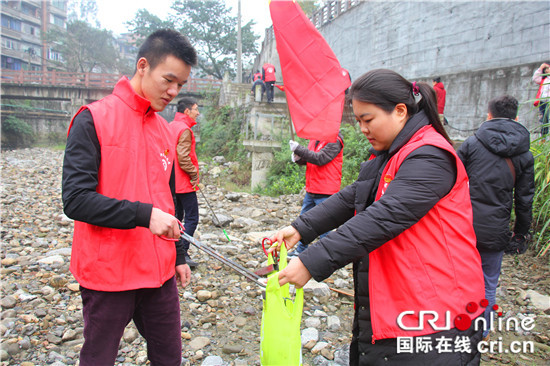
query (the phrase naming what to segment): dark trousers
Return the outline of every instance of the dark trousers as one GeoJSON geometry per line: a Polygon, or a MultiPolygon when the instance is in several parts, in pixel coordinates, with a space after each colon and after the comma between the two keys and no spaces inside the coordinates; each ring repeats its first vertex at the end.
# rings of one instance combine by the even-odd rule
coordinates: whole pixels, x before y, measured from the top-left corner
{"type": "MultiPolygon", "coordinates": [[[[183,221],[185,232],[192,237],[198,225],[199,219],[198,201],[196,192],[191,192],[187,193],[176,193],[176,205],[175,212],[177,220],[183,221]]],[[[186,253],[187,254],[190,244],[187,240],[182,240],[186,253]]]]}
{"type": "Polygon", "coordinates": [[[83,305],[84,331],[84,342],[80,355],[80,366],[109,366],[114,365],[122,335],[127,324],[133,319],[138,330],[147,342],[148,357],[152,366],[180,366],[182,354],[181,343],[180,309],[179,298],[175,276],[159,288],[141,289],[117,292],[108,292],[91,290],[81,287],[81,294],[83,305]]]}
{"type": "Polygon", "coordinates": [[[544,136],[548,134],[549,128],[548,124],[549,122],[550,106],[550,102],[545,102],[547,103],[540,103],[539,106],[539,112],[540,116],[539,121],[543,126],[541,128],[541,135],[544,136]]]}
{"type": "Polygon", "coordinates": [[[265,82],[266,86],[267,96],[267,101],[269,102],[273,102],[274,96],[274,85],[275,81],[267,81],[269,82],[265,82]]]}

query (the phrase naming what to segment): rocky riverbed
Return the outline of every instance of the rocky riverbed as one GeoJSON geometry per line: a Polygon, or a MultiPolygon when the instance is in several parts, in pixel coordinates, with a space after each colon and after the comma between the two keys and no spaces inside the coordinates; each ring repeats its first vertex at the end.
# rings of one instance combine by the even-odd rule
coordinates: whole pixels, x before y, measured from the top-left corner
{"type": "MultiPolygon", "coordinates": [[[[1,217],[2,252],[1,257],[2,290],[0,332],[1,340],[0,365],[78,365],[78,354],[83,342],[81,307],[78,285],[69,271],[70,252],[73,222],[63,214],[61,200],[62,151],[44,148],[35,148],[2,152],[1,217]]],[[[192,284],[180,291],[184,364],[195,365],[259,365],[262,290],[221,263],[192,247],[190,256],[200,264],[193,272],[192,284]]],[[[291,195],[274,198],[239,192],[228,192],[214,185],[205,177],[206,186],[205,193],[219,220],[226,221],[225,231],[213,225],[212,216],[203,197],[199,194],[200,222],[195,237],[227,257],[252,270],[262,267],[266,259],[258,240],[286,225],[299,213],[302,195],[291,195]]],[[[503,311],[504,318],[534,318],[534,329],[499,330],[492,335],[492,340],[502,339],[501,348],[483,355],[483,365],[550,365],[550,341],[548,337],[550,326],[550,280],[548,274],[548,258],[534,258],[530,252],[522,256],[505,258],[497,300],[503,311]],[[512,341],[533,343],[534,352],[505,352],[512,341]]],[[[354,300],[345,293],[353,293],[351,265],[338,271],[324,283],[310,282],[306,288],[302,323],[303,365],[348,365],[347,347],[350,339],[354,300]]],[[[145,342],[131,323],[127,328],[120,346],[116,365],[148,365],[145,342]]],[[[224,170],[222,161],[219,166],[211,171],[224,170]]]]}

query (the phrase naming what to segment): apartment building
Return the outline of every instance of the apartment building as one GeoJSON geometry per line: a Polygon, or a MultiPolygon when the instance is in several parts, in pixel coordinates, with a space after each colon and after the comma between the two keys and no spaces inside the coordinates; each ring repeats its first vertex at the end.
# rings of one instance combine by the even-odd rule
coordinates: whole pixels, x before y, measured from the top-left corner
{"type": "Polygon", "coordinates": [[[54,61],[62,61],[60,53],[55,51],[46,41],[44,36],[51,27],[58,27],[66,29],[67,13],[67,0],[21,0],[11,1],[1,0],[1,68],[15,70],[41,70],[45,71],[56,67],[54,61]]]}

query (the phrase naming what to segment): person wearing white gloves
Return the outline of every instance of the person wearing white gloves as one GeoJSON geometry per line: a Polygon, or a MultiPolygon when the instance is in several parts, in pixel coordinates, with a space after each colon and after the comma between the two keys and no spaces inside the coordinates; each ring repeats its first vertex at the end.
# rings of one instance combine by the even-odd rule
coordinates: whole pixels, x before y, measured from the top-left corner
{"type": "MultiPolygon", "coordinates": [[[[297,142],[293,140],[289,140],[289,147],[292,152],[291,156],[291,160],[300,165],[306,165],[306,192],[302,206],[302,214],[320,204],[329,197],[340,190],[342,174],[343,152],[344,142],[341,133],[339,133],[336,142],[330,142],[314,140],[310,140],[307,148],[302,146],[297,142]]],[[[294,256],[304,251],[308,246],[300,242],[294,251],[290,252],[288,256],[294,256]]],[[[324,237],[326,233],[319,236],[324,237]]]]}

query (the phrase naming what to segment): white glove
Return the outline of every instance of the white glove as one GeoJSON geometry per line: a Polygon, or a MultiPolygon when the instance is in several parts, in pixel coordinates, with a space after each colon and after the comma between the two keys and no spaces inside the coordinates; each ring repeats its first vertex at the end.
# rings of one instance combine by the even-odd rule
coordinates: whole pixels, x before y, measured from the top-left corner
{"type": "Polygon", "coordinates": [[[299,145],[296,141],[292,140],[289,140],[289,142],[290,150],[294,152],[299,145]]]}
{"type": "Polygon", "coordinates": [[[292,162],[296,162],[296,155],[293,153],[291,153],[291,158],[292,162]]]}

